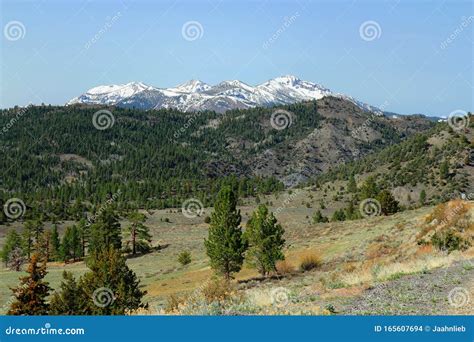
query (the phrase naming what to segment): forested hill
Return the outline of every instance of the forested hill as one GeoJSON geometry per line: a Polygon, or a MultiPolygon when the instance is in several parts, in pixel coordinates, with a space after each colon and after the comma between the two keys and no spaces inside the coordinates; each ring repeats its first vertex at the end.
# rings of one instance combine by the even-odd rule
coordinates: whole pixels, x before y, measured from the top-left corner
{"type": "Polygon", "coordinates": [[[413,204],[420,196],[432,204],[454,198],[465,196],[472,200],[474,195],[474,116],[470,116],[470,122],[464,130],[454,130],[446,123],[441,123],[426,132],[416,134],[398,144],[389,146],[381,150],[354,161],[336,166],[327,172],[310,181],[310,185],[325,184],[333,184],[337,181],[344,181],[348,184],[352,181],[364,179],[370,176],[381,188],[390,190],[400,201],[407,205],[413,204]]]}
{"type": "Polygon", "coordinates": [[[209,204],[222,183],[231,183],[242,196],[271,192],[303,182],[337,164],[362,157],[391,144],[397,143],[414,133],[426,130],[434,124],[427,119],[417,116],[392,119],[363,111],[352,103],[338,98],[327,97],[320,100],[274,108],[260,108],[227,111],[225,115],[213,112],[184,113],[173,110],[145,111],[112,107],[74,106],[37,106],[1,110],[0,120],[1,198],[5,200],[14,196],[21,198],[31,206],[41,205],[43,211],[63,215],[65,208],[85,202],[99,203],[120,190],[119,202],[123,205],[150,208],[177,206],[183,199],[194,196],[209,204]]]}

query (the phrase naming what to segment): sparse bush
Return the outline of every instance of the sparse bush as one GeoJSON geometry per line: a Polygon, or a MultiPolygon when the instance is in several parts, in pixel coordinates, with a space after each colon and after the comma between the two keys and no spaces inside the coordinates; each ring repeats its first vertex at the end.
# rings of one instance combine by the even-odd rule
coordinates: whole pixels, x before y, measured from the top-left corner
{"type": "Polygon", "coordinates": [[[339,209],[341,210],[336,210],[333,214],[332,218],[331,219],[332,222],[343,221],[347,220],[343,209],[339,209]]]}
{"type": "Polygon", "coordinates": [[[164,309],[165,312],[168,313],[174,313],[178,311],[180,305],[184,303],[185,298],[181,298],[177,296],[172,294],[167,299],[166,305],[164,309]]]}
{"type": "Polygon", "coordinates": [[[336,312],[335,307],[331,304],[327,304],[325,307],[324,311],[328,313],[329,314],[335,314],[336,312]]]}
{"type": "Polygon", "coordinates": [[[417,235],[417,241],[419,245],[431,243],[434,247],[440,251],[449,253],[455,250],[465,250],[472,245],[472,233],[474,230],[474,224],[472,224],[469,211],[469,206],[466,201],[458,200],[454,200],[449,202],[438,205],[426,219],[426,224],[417,235]]]}
{"type": "Polygon", "coordinates": [[[357,268],[356,264],[354,263],[345,263],[343,266],[344,273],[345,272],[350,273],[354,272],[357,268]]]}
{"type": "Polygon", "coordinates": [[[319,209],[313,216],[313,223],[324,223],[328,222],[328,218],[322,215],[321,211],[319,209]]]}
{"type": "Polygon", "coordinates": [[[206,299],[207,303],[217,302],[221,302],[230,299],[235,291],[232,283],[228,280],[224,278],[216,277],[205,285],[202,289],[202,296],[206,299]]]}
{"type": "Polygon", "coordinates": [[[308,253],[302,257],[300,265],[300,270],[304,272],[307,271],[317,268],[322,265],[322,260],[320,255],[316,253],[308,253]]]}
{"type": "Polygon", "coordinates": [[[190,264],[192,260],[191,257],[191,255],[189,251],[184,251],[180,253],[178,257],[178,261],[184,266],[190,264]]]}
{"type": "Polygon", "coordinates": [[[294,273],[295,273],[295,269],[294,265],[293,265],[286,260],[282,260],[284,261],[280,261],[276,263],[277,273],[280,275],[290,275],[294,273]]]}
{"type": "Polygon", "coordinates": [[[470,245],[469,241],[465,240],[460,236],[455,233],[452,229],[448,229],[443,231],[437,232],[432,236],[431,241],[432,243],[438,250],[450,253],[455,250],[466,250],[470,245]]]}
{"type": "Polygon", "coordinates": [[[204,219],[204,221],[206,224],[210,224],[211,220],[210,216],[206,216],[204,219]]]}

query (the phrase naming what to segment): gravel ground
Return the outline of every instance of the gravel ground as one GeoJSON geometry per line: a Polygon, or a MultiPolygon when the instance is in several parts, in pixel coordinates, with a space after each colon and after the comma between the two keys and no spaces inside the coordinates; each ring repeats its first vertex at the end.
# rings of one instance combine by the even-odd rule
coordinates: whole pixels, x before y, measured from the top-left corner
{"type": "Polygon", "coordinates": [[[402,276],[398,279],[387,282],[381,283],[367,290],[360,296],[352,298],[338,307],[338,314],[357,315],[440,315],[455,314],[474,315],[474,258],[469,261],[457,262],[449,267],[432,270],[428,272],[402,276]]]}

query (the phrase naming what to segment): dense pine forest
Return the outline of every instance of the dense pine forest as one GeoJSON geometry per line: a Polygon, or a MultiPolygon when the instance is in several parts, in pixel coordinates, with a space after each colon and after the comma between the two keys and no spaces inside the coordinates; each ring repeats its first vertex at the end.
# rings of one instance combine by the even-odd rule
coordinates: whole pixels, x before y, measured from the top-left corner
{"type": "MultiPolygon", "coordinates": [[[[297,154],[290,151],[296,143],[324,125],[340,126],[348,135],[348,129],[342,119],[318,113],[320,105],[337,113],[342,100],[333,100],[335,104],[315,101],[280,107],[294,115],[291,126],[282,130],[272,129],[269,120],[274,109],[262,108],[229,111],[225,115],[212,112],[184,113],[173,110],[147,111],[108,107],[113,116],[113,126],[103,130],[94,127],[94,113],[105,108],[81,106],[34,106],[1,110],[0,118],[1,135],[0,200],[5,201],[13,197],[21,198],[29,208],[26,219],[42,216],[47,219],[80,218],[85,210],[114,197],[113,205],[119,208],[159,208],[176,207],[189,196],[199,198],[205,206],[212,205],[218,189],[228,184],[242,197],[281,191],[285,185],[272,173],[260,174],[254,169],[256,156],[261,156],[271,149],[279,156],[280,169],[293,169],[291,165],[285,167],[284,159],[297,154]]],[[[380,136],[371,141],[357,141],[359,149],[367,153],[402,140],[408,133],[402,132],[382,118],[370,121],[380,136]]],[[[359,113],[351,106],[352,116],[369,117],[368,113],[359,113]]]]}

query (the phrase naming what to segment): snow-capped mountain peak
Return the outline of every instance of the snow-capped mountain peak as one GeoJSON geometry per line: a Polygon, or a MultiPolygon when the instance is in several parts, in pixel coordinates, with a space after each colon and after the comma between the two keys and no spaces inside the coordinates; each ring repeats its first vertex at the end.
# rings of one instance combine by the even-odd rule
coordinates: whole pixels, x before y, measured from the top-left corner
{"type": "Polygon", "coordinates": [[[302,80],[292,75],[285,75],[267,81],[256,86],[252,86],[238,80],[223,81],[213,87],[199,80],[192,80],[171,88],[156,88],[140,82],[135,82],[119,85],[98,86],[75,98],[67,103],[69,105],[77,103],[90,104],[101,104],[114,105],[131,108],[149,109],[174,108],[183,111],[192,111],[211,110],[222,112],[232,109],[262,106],[266,107],[275,105],[288,104],[304,101],[319,99],[325,96],[334,96],[341,97],[352,102],[364,110],[372,111],[376,108],[356,100],[349,96],[338,94],[318,84],[302,80]]]}
{"type": "Polygon", "coordinates": [[[293,85],[301,81],[299,78],[293,75],[284,75],[286,76],[282,76],[274,78],[275,79],[269,80],[278,83],[289,85],[293,85]]]}
{"type": "Polygon", "coordinates": [[[119,101],[126,98],[131,97],[141,92],[146,90],[150,90],[155,89],[141,82],[131,82],[126,84],[114,85],[99,86],[92,88],[85,93],[71,100],[67,104],[81,103],[100,104],[107,104],[111,105],[115,104],[119,101]]]}
{"type": "Polygon", "coordinates": [[[199,80],[191,80],[172,88],[167,89],[170,90],[174,90],[178,92],[187,93],[203,92],[208,90],[212,87],[211,86],[199,80]]]}

